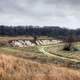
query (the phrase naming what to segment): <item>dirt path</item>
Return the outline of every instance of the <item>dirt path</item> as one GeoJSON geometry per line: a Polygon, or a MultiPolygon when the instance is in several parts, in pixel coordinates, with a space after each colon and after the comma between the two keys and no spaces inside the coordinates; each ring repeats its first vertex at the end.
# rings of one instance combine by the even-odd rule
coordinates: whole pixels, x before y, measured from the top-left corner
{"type": "Polygon", "coordinates": [[[60,59],[73,61],[76,62],[80,62],[79,60],[75,59],[68,58],[60,56],[53,54],[50,53],[45,50],[45,48],[49,47],[47,46],[40,46],[39,45],[38,50],[44,54],[49,57],[55,57],[60,59]]]}

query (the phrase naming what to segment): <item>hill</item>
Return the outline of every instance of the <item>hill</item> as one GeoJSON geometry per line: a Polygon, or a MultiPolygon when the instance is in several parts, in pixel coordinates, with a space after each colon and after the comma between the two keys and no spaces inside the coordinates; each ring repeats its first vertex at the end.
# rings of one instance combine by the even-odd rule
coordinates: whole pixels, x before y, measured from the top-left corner
{"type": "Polygon", "coordinates": [[[80,72],[75,70],[73,70],[66,68],[56,66],[52,64],[43,64],[30,60],[19,58],[8,55],[0,55],[0,80],[80,80],[80,72]]]}

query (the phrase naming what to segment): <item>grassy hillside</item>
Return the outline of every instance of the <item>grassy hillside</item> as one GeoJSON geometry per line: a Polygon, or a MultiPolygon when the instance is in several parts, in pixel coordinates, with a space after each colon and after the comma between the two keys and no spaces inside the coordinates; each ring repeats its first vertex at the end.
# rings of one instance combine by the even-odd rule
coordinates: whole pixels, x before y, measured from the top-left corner
{"type": "MultiPolygon", "coordinates": [[[[0,46],[0,80],[80,80],[80,51],[63,51],[62,48],[64,47],[64,43],[59,43],[61,44],[57,43],[59,44],[46,45],[44,46],[38,45],[31,47],[32,46],[22,47],[16,47],[6,46],[4,45],[5,46],[0,46]],[[76,69],[76,70],[74,69],[75,67],[76,69]],[[69,67],[71,68],[68,68],[69,67]]],[[[17,39],[21,39],[21,37],[15,38],[17,37],[12,38],[14,37],[0,37],[0,43],[4,43],[5,41],[5,43],[10,40],[17,39]]],[[[78,42],[79,43],[75,43],[75,45],[79,50],[80,46],[80,43],[78,42]]],[[[30,37],[28,38],[26,39],[33,39],[30,37]]],[[[24,36],[23,40],[25,38],[24,36]]]]}
{"type": "Polygon", "coordinates": [[[48,47],[47,48],[46,50],[52,54],[53,54],[64,57],[72,59],[75,59],[80,60],[80,44],[79,42],[77,43],[74,44],[74,45],[78,50],[79,48],[79,51],[64,51],[63,48],[65,44],[60,43],[62,44],[60,44],[52,45],[48,47]]]}
{"type": "Polygon", "coordinates": [[[14,56],[26,59],[32,60],[43,63],[49,63],[56,64],[62,66],[69,67],[73,68],[80,69],[80,62],[79,55],[80,57],[79,51],[75,52],[66,52],[61,50],[61,47],[64,45],[60,45],[56,44],[58,45],[53,45],[41,46],[27,47],[23,48],[25,47],[20,48],[18,47],[9,47],[3,46],[5,47],[0,47],[0,54],[5,54],[14,56]]]}
{"type": "Polygon", "coordinates": [[[25,60],[21,58],[17,58],[12,56],[7,55],[9,56],[5,55],[0,55],[0,80],[80,80],[80,72],[75,70],[73,70],[66,68],[56,66],[52,64],[43,64],[30,60],[25,59],[27,60],[25,60]]]}

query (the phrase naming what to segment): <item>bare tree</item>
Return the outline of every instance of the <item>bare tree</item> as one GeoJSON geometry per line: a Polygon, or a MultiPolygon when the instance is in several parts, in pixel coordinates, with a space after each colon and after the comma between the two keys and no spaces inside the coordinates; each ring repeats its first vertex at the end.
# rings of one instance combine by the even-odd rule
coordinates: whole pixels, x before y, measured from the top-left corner
{"type": "Polygon", "coordinates": [[[32,36],[33,38],[32,42],[36,44],[37,46],[36,40],[37,42],[38,37],[37,39],[37,36],[32,36]]]}
{"type": "Polygon", "coordinates": [[[70,51],[74,51],[78,49],[74,47],[74,42],[76,42],[75,36],[71,30],[70,29],[68,37],[64,39],[65,45],[63,49],[63,50],[70,51]]]}
{"type": "Polygon", "coordinates": [[[36,42],[37,38],[37,36],[34,36],[34,42],[36,42]]]}

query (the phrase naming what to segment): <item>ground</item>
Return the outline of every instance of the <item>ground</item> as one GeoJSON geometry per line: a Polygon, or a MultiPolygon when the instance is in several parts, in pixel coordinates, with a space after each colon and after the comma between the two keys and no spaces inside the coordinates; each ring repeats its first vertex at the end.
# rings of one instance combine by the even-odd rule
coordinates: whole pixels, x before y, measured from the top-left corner
{"type": "Polygon", "coordinates": [[[78,70],[74,70],[62,67],[59,67],[53,64],[47,64],[43,63],[43,64],[32,60],[24,59],[16,57],[11,56],[9,55],[5,55],[1,54],[0,57],[0,80],[80,80],[80,74],[79,70],[77,71],[78,70]]]}
{"type": "MultiPolygon", "coordinates": [[[[30,47],[30,46],[23,48],[25,47],[19,48],[19,47],[3,46],[0,47],[0,76],[1,79],[0,80],[80,80],[80,76],[79,78],[80,72],[80,51],[63,51],[62,48],[64,47],[65,43],[57,43],[59,44],[54,44],[42,46],[40,45],[41,46],[36,46],[30,47]],[[28,69],[30,74],[27,74],[28,69]],[[7,74],[9,75],[6,75],[7,74]]],[[[0,40],[2,42],[7,40],[5,39],[9,40],[12,40],[13,38],[12,36],[12,38],[8,37],[1,37],[0,40]]],[[[79,50],[80,46],[80,42],[76,42],[78,43],[74,43],[74,46],[78,48],[79,50]]],[[[21,39],[21,37],[17,38],[17,39],[21,39]]],[[[29,40],[32,37],[28,37],[29,40]]],[[[16,38],[14,36],[15,40],[16,38]]]]}

